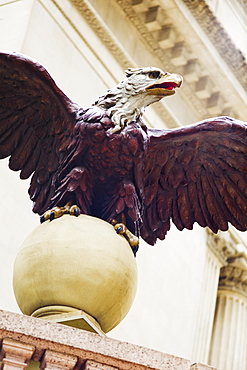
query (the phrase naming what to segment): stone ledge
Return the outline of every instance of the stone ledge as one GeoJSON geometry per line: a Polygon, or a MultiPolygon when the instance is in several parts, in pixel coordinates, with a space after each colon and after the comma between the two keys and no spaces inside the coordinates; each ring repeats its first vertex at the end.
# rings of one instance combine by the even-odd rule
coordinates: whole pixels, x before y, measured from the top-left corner
{"type": "Polygon", "coordinates": [[[85,366],[86,362],[94,361],[108,367],[112,367],[123,370],[135,369],[138,370],[150,369],[157,370],[170,370],[174,369],[183,370],[187,370],[191,369],[196,370],[216,369],[206,365],[194,364],[189,360],[178,357],[128,343],[105,337],[85,331],[27,316],[0,310],[0,343],[6,338],[28,345],[36,347],[31,360],[37,361],[41,361],[47,351],[55,351],[63,354],[77,357],[76,370],[85,366]]]}

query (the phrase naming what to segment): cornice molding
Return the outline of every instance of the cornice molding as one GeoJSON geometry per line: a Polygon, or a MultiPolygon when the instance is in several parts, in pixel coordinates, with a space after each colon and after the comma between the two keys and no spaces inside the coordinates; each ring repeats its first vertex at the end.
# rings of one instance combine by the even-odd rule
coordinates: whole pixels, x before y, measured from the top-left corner
{"type": "MultiPolygon", "coordinates": [[[[207,4],[205,0],[183,0],[183,1],[189,9],[194,17],[197,21],[217,50],[223,59],[227,64],[245,90],[247,90],[247,62],[244,56],[238,48],[235,45],[225,30],[215,16],[207,4]]],[[[245,1],[244,7],[247,8],[247,2],[245,1]]]]}
{"type": "MultiPolygon", "coordinates": [[[[98,17],[93,8],[89,3],[83,0],[70,0],[70,3],[75,7],[79,14],[83,17],[103,43],[108,49],[121,66],[125,69],[125,68],[134,67],[133,62],[128,59],[126,55],[120,47],[116,43],[116,42],[106,29],[98,17]]],[[[57,1],[51,0],[55,6],[56,6],[79,36],[82,37],[81,33],[78,28],[69,16],[64,12],[62,8],[57,1]]]]}
{"type": "Polygon", "coordinates": [[[247,13],[247,1],[245,0],[243,0],[239,2],[240,6],[242,6],[243,10],[247,13]]]}
{"type": "MultiPolygon", "coordinates": [[[[215,72],[211,70],[207,70],[201,62],[200,57],[193,52],[189,40],[183,32],[183,27],[175,22],[169,15],[169,5],[167,10],[162,1],[158,0],[154,1],[134,0],[114,0],[119,6],[120,15],[122,10],[126,16],[126,21],[130,22],[138,32],[142,41],[154,57],[159,59],[161,63],[160,67],[167,70],[174,71],[183,75],[185,80],[183,87],[179,92],[182,98],[194,113],[198,120],[214,116],[223,115],[229,115],[239,119],[244,119],[244,114],[246,106],[238,95],[231,95],[221,86],[221,82],[225,83],[226,79],[219,74],[215,76],[215,72]],[[236,100],[232,100],[232,96],[236,96],[236,100]]],[[[100,15],[95,8],[91,5],[90,0],[69,0],[76,10],[85,20],[109,51],[118,63],[124,69],[133,65],[135,62],[128,54],[128,50],[124,50],[121,44],[114,36],[114,30],[107,24],[107,20],[101,19],[100,15]]],[[[203,24],[203,19],[206,19],[208,28],[215,41],[223,48],[224,42],[220,39],[226,40],[227,35],[207,6],[199,6],[202,1],[196,0],[183,0],[199,24],[198,18],[203,24]],[[220,37],[216,34],[220,28],[220,37]],[[211,26],[214,25],[213,29],[210,31],[211,26]]],[[[235,57],[234,71],[237,75],[242,86],[245,86],[244,79],[240,77],[242,71],[245,70],[246,64],[241,53],[235,48],[230,39],[231,51],[226,55],[231,55],[229,60],[233,58],[236,50],[238,57],[235,57]],[[239,69],[240,59],[242,59],[242,67],[241,71],[239,69]],[[240,53],[242,58],[239,59],[240,53]]],[[[167,110],[168,124],[169,127],[177,127],[176,123],[167,110]]],[[[80,34],[80,30],[68,16],[64,14],[74,29],[80,34]]],[[[56,1],[52,0],[55,5],[62,11],[56,1]]],[[[171,4],[177,5],[173,0],[169,0],[171,4]]],[[[180,12],[179,7],[177,10],[181,16],[180,12]]],[[[157,112],[162,109],[155,109],[157,112]]],[[[247,76],[246,69],[245,76],[247,76]]]]}
{"type": "MultiPolygon", "coordinates": [[[[139,32],[145,42],[149,47],[152,52],[159,58],[162,63],[164,68],[168,70],[175,67],[171,62],[170,58],[165,54],[163,49],[161,49],[159,44],[145,24],[135,11],[134,7],[131,4],[129,0],[116,0],[116,1],[125,13],[131,22],[139,32]]],[[[163,8],[162,11],[164,12],[163,8]]]]}

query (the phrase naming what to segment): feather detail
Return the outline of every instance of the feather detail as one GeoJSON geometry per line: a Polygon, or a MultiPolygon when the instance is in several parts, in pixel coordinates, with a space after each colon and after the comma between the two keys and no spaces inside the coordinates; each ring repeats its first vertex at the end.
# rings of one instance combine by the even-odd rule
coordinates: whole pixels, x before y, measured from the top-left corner
{"type": "Polygon", "coordinates": [[[200,190],[201,192],[201,188],[198,189],[197,184],[196,182],[189,182],[188,187],[188,196],[190,200],[191,207],[193,210],[195,220],[200,226],[205,227],[207,226],[207,223],[205,219],[202,211],[200,205],[199,197],[198,196],[200,190]]]}
{"type": "Polygon", "coordinates": [[[206,178],[205,170],[202,168],[201,175],[201,181],[197,181],[199,192],[199,200],[202,211],[208,227],[215,233],[219,232],[218,231],[218,227],[215,224],[213,220],[212,216],[214,209],[210,200],[209,193],[210,190],[207,183],[206,178]]]}
{"type": "Polygon", "coordinates": [[[245,123],[226,117],[220,117],[203,121],[197,124],[173,130],[162,130],[152,129],[148,131],[150,138],[147,145],[147,153],[145,157],[145,182],[144,195],[149,201],[144,203],[144,225],[140,230],[145,240],[155,240],[151,235],[154,224],[150,220],[151,216],[155,221],[157,228],[154,235],[158,238],[163,226],[171,218],[180,231],[184,228],[191,229],[195,221],[204,227],[209,226],[213,232],[228,229],[228,221],[240,230],[246,230],[247,226],[247,127],[245,123]],[[153,168],[156,165],[160,166],[160,175],[155,178],[158,186],[154,187],[155,179],[153,168]],[[154,203],[157,204],[158,219],[154,217],[155,209],[154,203]]]}
{"type": "MultiPolygon", "coordinates": [[[[9,165],[12,170],[21,170],[20,175],[21,178],[28,178],[33,172],[30,188],[30,197],[35,201],[34,212],[40,212],[39,206],[43,209],[44,205],[50,202],[53,191],[48,189],[48,183],[51,188],[51,177],[50,173],[55,173],[64,157],[64,152],[61,159],[58,147],[59,147],[65,133],[69,140],[73,135],[76,122],[76,108],[78,111],[78,106],[69,100],[56,85],[53,80],[45,69],[37,63],[20,54],[15,54],[0,53],[0,159],[11,155],[9,165]]],[[[68,149],[64,146],[63,151],[68,153],[68,149]]]]}
{"type": "Polygon", "coordinates": [[[180,186],[177,190],[177,200],[178,208],[180,216],[180,220],[181,220],[185,228],[191,230],[193,229],[193,225],[195,221],[193,210],[190,203],[190,199],[188,195],[187,186],[180,186]]]}
{"type": "Polygon", "coordinates": [[[173,194],[169,193],[165,191],[160,191],[159,195],[158,193],[157,204],[159,215],[159,217],[162,222],[165,222],[170,219],[171,215],[172,215],[173,199],[173,194]]]}
{"type": "Polygon", "coordinates": [[[6,157],[12,154],[13,150],[15,150],[21,141],[23,136],[25,136],[25,134],[27,130],[27,126],[21,126],[18,130],[14,130],[16,131],[10,133],[6,139],[0,144],[0,157],[1,159],[6,157]]]}
{"type": "Polygon", "coordinates": [[[177,193],[177,188],[176,190],[176,194],[173,200],[172,216],[172,220],[173,222],[180,231],[182,231],[184,229],[184,225],[183,222],[180,217],[179,207],[179,203],[178,201],[179,195],[177,193]]]}
{"type": "Polygon", "coordinates": [[[20,173],[20,178],[22,179],[26,179],[30,177],[31,175],[35,170],[40,157],[40,151],[41,151],[39,146],[37,146],[33,149],[32,153],[33,154],[29,156],[24,166],[22,166],[22,169],[20,173]]]}
{"type": "Polygon", "coordinates": [[[25,166],[27,160],[33,151],[36,143],[35,142],[33,135],[33,130],[30,128],[28,128],[21,143],[15,150],[11,156],[9,163],[10,170],[11,169],[15,171],[19,170],[25,166]]]}

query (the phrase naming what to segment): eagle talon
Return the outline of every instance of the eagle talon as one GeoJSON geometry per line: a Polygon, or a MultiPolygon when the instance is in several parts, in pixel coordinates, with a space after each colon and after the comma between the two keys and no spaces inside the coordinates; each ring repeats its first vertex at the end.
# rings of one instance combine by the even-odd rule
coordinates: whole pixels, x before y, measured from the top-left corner
{"type": "Polygon", "coordinates": [[[139,243],[138,245],[132,248],[134,255],[135,258],[136,256],[136,254],[139,248],[139,243]]]}
{"type": "Polygon", "coordinates": [[[42,223],[46,221],[46,220],[50,220],[51,221],[64,215],[65,214],[73,215],[74,216],[78,217],[81,213],[80,208],[76,205],[71,205],[72,203],[68,202],[65,206],[61,207],[57,207],[57,206],[51,209],[46,211],[40,218],[40,222],[42,223]]]}
{"type": "Polygon", "coordinates": [[[40,222],[41,224],[45,222],[46,220],[44,215],[43,214],[40,218],[40,222]]]}
{"type": "Polygon", "coordinates": [[[117,234],[123,235],[128,242],[132,250],[135,257],[136,257],[136,254],[139,248],[139,238],[130,232],[127,228],[123,223],[119,223],[115,220],[111,220],[113,221],[111,222],[117,234]]]}
{"type": "Polygon", "coordinates": [[[122,234],[123,232],[122,233],[123,229],[122,227],[117,227],[119,228],[115,229],[117,234],[122,234]]]}
{"type": "Polygon", "coordinates": [[[52,211],[49,216],[50,221],[54,220],[55,216],[55,212],[53,211],[52,211]]]}
{"type": "Polygon", "coordinates": [[[79,216],[81,212],[80,211],[79,207],[75,205],[74,205],[70,207],[69,212],[70,215],[73,215],[77,217],[79,216]]]}
{"type": "Polygon", "coordinates": [[[126,227],[125,229],[124,225],[119,226],[119,224],[117,224],[116,227],[114,227],[116,231],[117,234],[124,235],[126,230],[126,227]]]}
{"type": "Polygon", "coordinates": [[[74,213],[74,216],[78,217],[80,214],[80,210],[77,208],[75,209],[73,215],[74,213]]]}

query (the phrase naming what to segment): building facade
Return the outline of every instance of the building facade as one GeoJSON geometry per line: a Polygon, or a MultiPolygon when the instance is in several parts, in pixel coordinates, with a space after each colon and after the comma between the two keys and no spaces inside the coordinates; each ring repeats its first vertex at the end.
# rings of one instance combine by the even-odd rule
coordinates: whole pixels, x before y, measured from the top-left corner
{"type": "MultiPolygon", "coordinates": [[[[247,8],[245,0],[106,0],[21,0],[12,2],[4,0],[0,4],[0,49],[21,52],[37,60],[46,67],[61,89],[73,100],[87,107],[108,89],[123,79],[125,68],[140,66],[157,66],[164,70],[181,74],[184,78],[184,83],[175,96],[166,98],[146,109],[145,121],[150,127],[172,128],[190,124],[212,116],[228,115],[244,121],[247,116],[247,66],[245,57],[247,52],[247,8]]],[[[139,284],[136,299],[130,312],[121,324],[109,333],[109,337],[137,344],[227,370],[247,370],[247,235],[230,228],[229,232],[214,234],[196,225],[192,231],[178,231],[174,226],[165,239],[152,247],[142,242],[137,257],[139,273],[139,284]]],[[[0,270],[0,309],[20,313],[12,291],[12,274],[14,259],[23,240],[39,222],[39,218],[31,212],[31,203],[27,196],[28,181],[22,181],[7,166],[7,160],[1,160],[0,165],[1,180],[0,185],[0,247],[1,251],[0,270]]]]}

